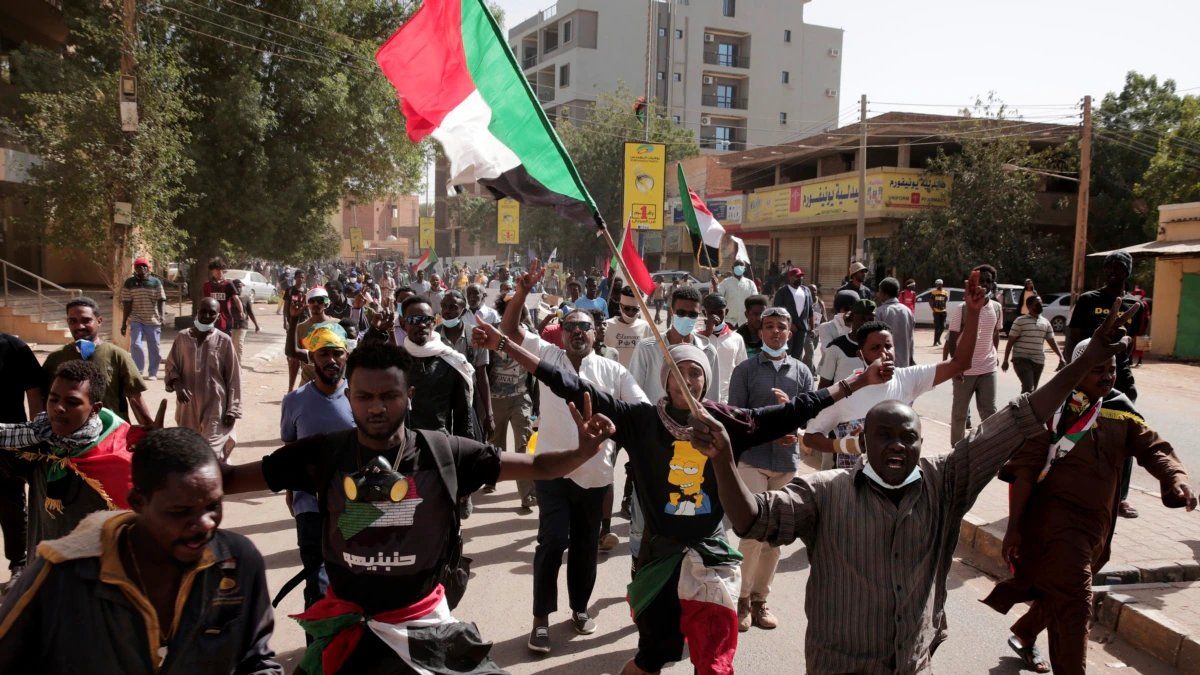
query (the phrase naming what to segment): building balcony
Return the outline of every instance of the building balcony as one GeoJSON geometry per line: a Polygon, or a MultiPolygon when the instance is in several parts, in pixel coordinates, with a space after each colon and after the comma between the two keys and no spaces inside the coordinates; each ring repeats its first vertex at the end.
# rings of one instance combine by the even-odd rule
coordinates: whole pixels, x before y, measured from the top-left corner
{"type": "Polygon", "coordinates": [[[703,56],[703,60],[705,64],[731,68],[750,68],[750,57],[737,54],[722,53],[714,50],[705,50],[703,56]]]}
{"type": "Polygon", "coordinates": [[[738,140],[728,140],[713,138],[702,138],[699,144],[701,149],[723,151],[742,151],[746,150],[746,142],[738,140]]]}
{"type": "Polygon", "coordinates": [[[521,63],[523,69],[528,69],[536,66],[538,62],[538,58],[536,54],[523,58],[521,63]]]}
{"type": "Polygon", "coordinates": [[[702,105],[716,108],[727,109],[746,110],[748,105],[748,99],[725,96],[713,95],[702,95],[702,105]]]}

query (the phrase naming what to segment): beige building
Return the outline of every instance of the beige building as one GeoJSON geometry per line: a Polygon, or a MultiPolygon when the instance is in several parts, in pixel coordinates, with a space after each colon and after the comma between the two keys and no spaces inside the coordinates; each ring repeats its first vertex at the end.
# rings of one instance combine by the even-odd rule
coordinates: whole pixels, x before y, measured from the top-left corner
{"type": "Polygon", "coordinates": [[[835,127],[839,112],[842,30],[803,23],[804,0],[679,0],[671,2],[632,0],[562,0],[509,30],[509,43],[541,102],[552,118],[577,117],[597,100],[598,95],[616,90],[622,83],[637,95],[646,91],[649,77],[651,97],[665,108],[676,122],[695,131],[704,150],[733,151],[785,142],[809,131],[835,127]]]}

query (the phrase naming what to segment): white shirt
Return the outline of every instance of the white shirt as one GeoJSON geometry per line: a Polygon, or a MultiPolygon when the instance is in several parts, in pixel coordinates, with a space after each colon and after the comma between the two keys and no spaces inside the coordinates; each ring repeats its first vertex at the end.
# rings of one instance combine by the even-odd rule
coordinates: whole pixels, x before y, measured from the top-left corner
{"type": "MultiPolygon", "coordinates": [[[[980,311],[978,322],[978,332],[970,366],[964,375],[974,376],[992,373],[997,369],[997,353],[994,337],[1004,312],[999,302],[992,300],[980,311]]],[[[964,303],[960,303],[948,309],[948,331],[960,333],[959,339],[961,340],[961,334],[964,303]]]]}
{"type": "Polygon", "coordinates": [[[501,322],[501,317],[497,311],[485,303],[481,305],[478,310],[465,312],[463,316],[463,324],[472,330],[477,324],[476,313],[480,314],[488,324],[495,326],[501,322]]]}
{"type": "Polygon", "coordinates": [[[732,276],[721,281],[718,285],[717,290],[727,301],[727,319],[731,324],[740,325],[745,322],[745,299],[758,293],[757,285],[750,279],[745,277],[739,278],[732,276]]]}
{"type": "MultiPolygon", "coordinates": [[[[818,372],[820,378],[836,382],[853,374],[856,370],[865,369],[865,365],[862,359],[856,355],[850,356],[836,346],[822,350],[822,357],[819,365],[818,372]]],[[[853,340],[848,335],[846,339],[853,340]]]]}
{"type": "MultiPolygon", "coordinates": [[[[538,356],[549,365],[578,373],[579,377],[598,389],[626,402],[649,402],[631,375],[620,363],[592,353],[582,360],[579,371],[576,371],[564,350],[543,340],[531,331],[526,331],[522,347],[538,356]]],[[[574,449],[578,446],[578,432],[565,400],[554,395],[545,385],[539,387],[540,421],[537,446],[538,452],[574,449]]],[[[614,443],[608,439],[600,452],[565,477],[586,489],[602,487],[613,483],[613,467],[614,443]]]]}
{"type": "Polygon", "coordinates": [[[638,318],[631,324],[624,323],[619,316],[605,320],[605,335],[604,344],[617,350],[620,363],[628,369],[637,345],[641,340],[651,336],[650,326],[645,320],[638,318]]]}
{"type": "MultiPolygon", "coordinates": [[[[792,293],[795,299],[797,318],[803,315],[808,302],[808,289],[802,284],[797,287],[788,286],[792,293]]],[[[805,330],[809,329],[806,325],[805,330]]]]}
{"type": "Polygon", "coordinates": [[[850,332],[850,327],[846,325],[842,314],[836,314],[832,320],[819,324],[817,328],[817,335],[820,345],[823,350],[834,340],[843,335],[848,335],[850,332]]]}
{"type": "Polygon", "coordinates": [[[431,287],[430,283],[427,281],[415,279],[409,283],[409,287],[418,295],[424,297],[429,291],[431,287]]]}
{"type": "Polygon", "coordinates": [[[727,326],[724,334],[719,336],[715,334],[707,336],[708,341],[716,349],[719,365],[720,403],[728,403],[729,385],[734,368],[748,358],[744,340],[741,335],[727,326]]]}
{"type": "Polygon", "coordinates": [[[933,388],[938,363],[915,366],[895,369],[892,379],[885,383],[868,386],[822,410],[805,428],[805,432],[826,435],[833,431],[840,438],[861,433],[867,412],[878,403],[890,400],[896,400],[909,405],[918,397],[933,388]]]}

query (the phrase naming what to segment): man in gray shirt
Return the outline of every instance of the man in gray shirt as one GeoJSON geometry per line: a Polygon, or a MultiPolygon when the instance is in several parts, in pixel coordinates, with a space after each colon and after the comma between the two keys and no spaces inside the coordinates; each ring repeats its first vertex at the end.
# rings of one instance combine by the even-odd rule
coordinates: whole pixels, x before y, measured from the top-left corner
{"type": "Polygon", "coordinates": [[[897,279],[888,277],[881,281],[876,292],[876,301],[878,305],[875,311],[875,320],[887,325],[892,336],[895,349],[896,363],[898,367],[907,367],[915,364],[913,356],[913,334],[915,322],[912,312],[897,299],[901,287],[897,279]]]}
{"type": "MultiPolygon", "coordinates": [[[[762,312],[760,334],[764,348],[759,354],[734,367],[729,387],[729,405],[741,408],[758,408],[776,405],[790,400],[802,392],[816,391],[813,375],[802,362],[786,353],[791,323],[789,312],[782,307],[771,307],[762,312]]],[[[743,557],[741,586],[737,608],[740,632],[747,632],[751,625],[768,630],[777,627],[778,622],[767,606],[766,601],[780,555],[779,546],[744,538],[738,545],[743,557]]],[[[793,479],[799,466],[799,452],[797,438],[792,434],[751,448],[741,455],[737,469],[748,489],[755,493],[780,489],[793,479]]]]}

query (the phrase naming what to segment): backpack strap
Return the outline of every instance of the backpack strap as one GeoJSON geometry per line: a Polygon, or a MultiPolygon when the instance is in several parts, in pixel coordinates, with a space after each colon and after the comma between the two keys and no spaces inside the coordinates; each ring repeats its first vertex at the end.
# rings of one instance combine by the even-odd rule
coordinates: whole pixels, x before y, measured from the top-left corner
{"type": "MultiPolygon", "coordinates": [[[[458,497],[457,474],[453,453],[450,447],[448,436],[444,432],[429,430],[415,429],[416,433],[423,437],[429,447],[437,465],[438,470],[453,507],[456,506],[458,497]]],[[[457,521],[457,508],[455,508],[455,516],[457,521]]]]}

